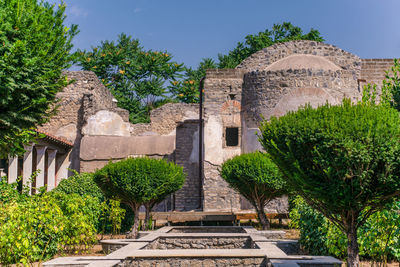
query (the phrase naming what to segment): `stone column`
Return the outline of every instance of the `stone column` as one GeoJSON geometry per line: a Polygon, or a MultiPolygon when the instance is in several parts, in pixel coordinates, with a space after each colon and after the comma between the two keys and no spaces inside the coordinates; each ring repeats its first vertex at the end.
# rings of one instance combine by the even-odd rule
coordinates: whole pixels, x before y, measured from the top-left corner
{"type": "Polygon", "coordinates": [[[56,185],[63,179],[69,178],[68,177],[68,169],[70,166],[70,160],[69,160],[71,151],[70,153],[69,151],[68,153],[62,154],[59,153],[56,158],[57,160],[57,165],[58,167],[56,181],[56,185]]]}
{"type": "Polygon", "coordinates": [[[17,181],[18,173],[18,157],[16,156],[9,156],[8,167],[8,182],[9,184],[14,183],[17,181]]]}
{"type": "Polygon", "coordinates": [[[51,149],[47,149],[48,159],[47,181],[47,190],[49,191],[53,189],[56,185],[56,179],[55,181],[56,175],[56,158],[57,150],[51,149]]]}
{"type": "MultiPolygon", "coordinates": [[[[23,185],[25,186],[29,186],[30,189],[32,186],[32,181],[30,180],[31,178],[33,167],[33,156],[32,149],[33,151],[33,146],[24,146],[26,153],[25,151],[23,162],[23,179],[22,177],[23,185]]],[[[32,190],[29,190],[29,194],[31,191],[32,190]]]]}
{"type": "Polygon", "coordinates": [[[45,154],[47,147],[45,146],[35,146],[36,151],[37,153],[36,170],[38,170],[39,171],[36,177],[36,183],[35,185],[37,193],[37,189],[44,186],[45,174],[45,154]]]}

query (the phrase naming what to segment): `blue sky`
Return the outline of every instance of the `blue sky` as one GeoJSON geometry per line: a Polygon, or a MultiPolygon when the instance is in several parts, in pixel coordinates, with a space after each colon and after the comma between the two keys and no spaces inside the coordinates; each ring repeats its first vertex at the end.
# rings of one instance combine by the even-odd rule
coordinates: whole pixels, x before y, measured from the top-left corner
{"type": "MultiPolygon", "coordinates": [[[[400,0],[241,0],[119,0],[65,0],[67,7],[67,25],[73,23],[79,25],[80,33],[74,40],[75,48],[86,49],[99,44],[101,40],[115,40],[119,33],[123,32],[138,39],[146,49],[159,50],[166,50],[174,56],[174,60],[195,68],[202,58],[209,57],[216,58],[218,53],[225,53],[234,47],[238,41],[243,41],[246,34],[255,34],[268,28],[270,29],[274,23],[289,21],[307,31],[311,28],[319,30],[326,41],[363,58],[389,58],[400,57],[400,0]]],[[[53,0],[49,2],[59,2],[53,0]]]]}

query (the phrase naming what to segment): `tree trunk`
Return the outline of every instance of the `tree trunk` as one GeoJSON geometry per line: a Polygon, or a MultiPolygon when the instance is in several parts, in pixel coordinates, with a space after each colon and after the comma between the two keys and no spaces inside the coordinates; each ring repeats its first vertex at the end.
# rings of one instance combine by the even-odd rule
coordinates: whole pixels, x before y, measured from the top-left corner
{"type": "Polygon", "coordinates": [[[151,205],[152,206],[150,203],[146,203],[144,204],[145,208],[145,218],[143,228],[144,232],[145,231],[149,230],[148,225],[148,224],[150,220],[151,205]]]}
{"type": "Polygon", "coordinates": [[[129,239],[136,239],[138,235],[139,219],[139,210],[140,206],[138,205],[134,205],[136,206],[131,206],[132,210],[134,213],[134,223],[132,227],[130,232],[127,234],[126,238],[129,239]]]}
{"type": "Polygon", "coordinates": [[[347,227],[347,234],[348,242],[347,253],[348,251],[347,266],[350,267],[359,267],[359,249],[357,237],[357,226],[356,228],[357,219],[352,216],[353,218],[348,222],[347,227]]]}
{"type": "Polygon", "coordinates": [[[262,227],[263,230],[267,230],[270,229],[270,223],[266,215],[264,210],[264,206],[263,203],[258,203],[255,208],[257,208],[256,209],[260,223],[261,223],[262,227]]]}

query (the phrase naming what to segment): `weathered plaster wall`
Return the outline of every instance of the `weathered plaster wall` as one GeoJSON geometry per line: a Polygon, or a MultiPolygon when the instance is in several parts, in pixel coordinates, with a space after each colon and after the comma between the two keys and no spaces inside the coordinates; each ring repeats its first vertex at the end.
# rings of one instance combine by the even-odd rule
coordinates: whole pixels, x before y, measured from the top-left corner
{"type": "Polygon", "coordinates": [[[272,72],[268,71],[256,71],[248,73],[244,76],[243,105],[243,118],[246,122],[247,128],[257,128],[263,117],[268,120],[272,116],[279,116],[283,115],[290,110],[295,110],[299,107],[308,103],[314,106],[322,105],[327,101],[333,104],[340,103],[344,97],[350,98],[355,101],[360,97],[360,93],[358,89],[357,79],[353,79],[353,77],[339,71],[316,71],[304,69],[300,70],[294,70],[290,69],[286,70],[272,72]]]}
{"type": "Polygon", "coordinates": [[[201,180],[199,176],[199,120],[187,120],[177,126],[176,131],[176,140],[175,163],[184,167],[184,171],[187,175],[185,183],[183,187],[175,193],[175,210],[180,211],[185,211],[199,209],[201,206],[201,180]]]}
{"type": "Polygon", "coordinates": [[[140,135],[175,135],[175,130],[178,124],[186,120],[191,120],[199,118],[199,104],[174,103],[169,103],[151,111],[151,123],[143,124],[135,124],[131,126],[131,135],[139,136],[140,135]]]}
{"type": "Polygon", "coordinates": [[[81,172],[90,172],[107,164],[109,160],[120,160],[129,157],[142,156],[167,157],[173,154],[175,147],[175,136],[86,136],[82,138],[81,145],[81,152],[80,156],[81,160],[81,172]]]}
{"type": "Polygon", "coordinates": [[[113,97],[107,88],[101,83],[93,72],[87,71],[65,71],[64,73],[71,83],[55,96],[59,99],[58,106],[58,112],[52,117],[50,121],[38,129],[59,137],[63,137],[75,144],[69,156],[71,161],[68,167],[80,171],[80,144],[82,136],[82,130],[88,118],[100,110],[111,110],[119,114],[126,120],[128,117],[126,111],[117,108],[114,102],[112,101],[113,97]]]}

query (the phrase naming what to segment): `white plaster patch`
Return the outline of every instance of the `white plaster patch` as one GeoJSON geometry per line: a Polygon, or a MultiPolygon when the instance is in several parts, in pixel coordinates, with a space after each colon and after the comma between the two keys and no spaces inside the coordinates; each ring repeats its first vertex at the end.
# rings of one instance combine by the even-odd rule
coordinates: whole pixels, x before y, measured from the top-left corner
{"type": "Polygon", "coordinates": [[[56,136],[65,138],[66,139],[72,142],[74,142],[76,138],[77,132],[77,128],[75,124],[69,124],[59,128],[55,134],[56,136]]]}
{"type": "Polygon", "coordinates": [[[124,136],[130,136],[130,124],[123,121],[122,117],[116,113],[105,110],[102,110],[93,115],[87,120],[87,124],[84,126],[82,131],[84,135],[103,135],[124,136]]]}
{"type": "Polygon", "coordinates": [[[222,125],[217,116],[209,116],[208,121],[205,123],[204,134],[205,160],[213,164],[219,165],[223,163],[223,152],[222,145],[223,129],[222,125]]]}

